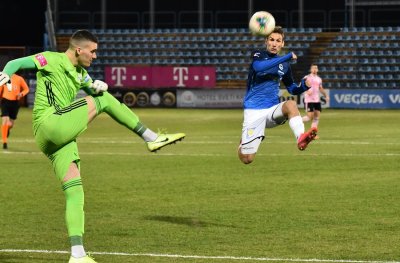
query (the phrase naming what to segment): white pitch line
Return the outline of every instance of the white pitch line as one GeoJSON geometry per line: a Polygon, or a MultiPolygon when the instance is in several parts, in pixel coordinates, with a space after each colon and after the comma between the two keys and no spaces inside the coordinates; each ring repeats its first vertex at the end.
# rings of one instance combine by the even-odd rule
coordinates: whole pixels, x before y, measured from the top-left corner
{"type": "MultiPolygon", "coordinates": [[[[387,142],[365,141],[356,141],[334,140],[318,140],[317,143],[320,144],[332,144],[339,145],[343,144],[348,145],[400,145],[400,142],[387,142]]],[[[92,138],[90,139],[78,139],[78,144],[140,144],[145,144],[141,141],[135,140],[109,140],[109,138],[92,138]]],[[[192,140],[186,139],[181,142],[187,144],[233,144],[237,145],[239,143],[240,137],[237,137],[237,140],[192,140]]],[[[279,139],[274,139],[270,140],[268,138],[264,141],[268,144],[295,144],[295,140],[279,139]]],[[[34,139],[17,139],[13,142],[20,143],[35,143],[34,139]]]]}
{"type": "MultiPolygon", "coordinates": [[[[236,156],[236,152],[233,150],[231,154],[225,153],[170,153],[166,152],[162,153],[143,153],[121,152],[87,152],[83,151],[78,154],[83,155],[99,155],[113,156],[117,155],[122,156],[158,157],[163,156],[179,156],[202,157],[225,157],[236,156]]],[[[305,153],[304,152],[295,154],[289,153],[257,153],[257,156],[283,157],[292,156],[302,156],[325,157],[395,157],[400,156],[400,153],[318,153],[318,154],[310,152],[311,153],[305,153]]],[[[8,151],[3,151],[3,154],[16,155],[43,155],[43,153],[36,151],[29,152],[21,151],[15,152],[11,150],[6,150],[8,151]]]]}
{"type": "MultiPolygon", "coordinates": [[[[279,258],[257,257],[246,257],[224,256],[211,256],[189,255],[168,254],[146,253],[135,253],[113,252],[90,252],[91,255],[112,255],[117,256],[140,257],[154,257],[177,258],[207,259],[232,260],[257,261],[275,261],[298,262],[320,262],[343,263],[400,263],[399,261],[385,261],[375,260],[371,261],[367,260],[356,260],[346,259],[342,260],[328,259],[311,259],[289,258],[279,258]]],[[[30,253],[53,254],[69,254],[69,251],[51,250],[41,250],[19,249],[1,249],[0,253],[30,253]]]]}

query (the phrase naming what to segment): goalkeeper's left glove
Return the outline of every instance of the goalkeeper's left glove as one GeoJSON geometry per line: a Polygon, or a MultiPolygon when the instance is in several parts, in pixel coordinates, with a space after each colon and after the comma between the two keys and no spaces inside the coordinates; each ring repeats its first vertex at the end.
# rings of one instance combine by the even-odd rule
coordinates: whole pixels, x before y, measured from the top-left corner
{"type": "Polygon", "coordinates": [[[99,80],[96,80],[92,83],[91,88],[94,90],[95,94],[99,94],[100,93],[108,90],[108,84],[104,82],[99,80]]]}
{"type": "Polygon", "coordinates": [[[12,91],[12,87],[10,78],[7,73],[3,72],[0,72],[0,86],[4,85],[5,84],[6,84],[8,91],[12,91]]]}

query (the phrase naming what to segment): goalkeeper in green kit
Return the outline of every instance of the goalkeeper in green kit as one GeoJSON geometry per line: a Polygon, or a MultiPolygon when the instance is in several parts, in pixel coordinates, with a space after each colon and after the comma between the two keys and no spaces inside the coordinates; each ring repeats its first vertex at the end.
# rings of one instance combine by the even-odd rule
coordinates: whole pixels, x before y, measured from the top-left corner
{"type": "Polygon", "coordinates": [[[71,246],[71,256],[68,263],[91,263],[96,262],[86,254],[83,244],[84,222],[84,194],[80,171],[80,161],[76,139],[86,129],[88,124],[100,113],[105,112],[119,123],[143,138],[149,151],[154,152],[167,145],[183,139],[185,135],[184,133],[170,134],[157,134],[142,124],[137,116],[125,105],[121,103],[107,92],[108,84],[98,80],[92,81],[85,68],[90,66],[93,60],[97,58],[97,39],[91,32],[84,30],[78,30],[71,36],[68,49],[64,53],[47,51],[38,54],[9,61],[0,74],[0,86],[9,83],[9,76],[21,69],[31,69],[37,71],[37,85],[33,113],[33,129],[36,143],[42,152],[50,159],[57,177],[61,182],[66,201],[66,223],[71,246]],[[89,95],[76,101],[77,93],[81,88],[89,95]]]}

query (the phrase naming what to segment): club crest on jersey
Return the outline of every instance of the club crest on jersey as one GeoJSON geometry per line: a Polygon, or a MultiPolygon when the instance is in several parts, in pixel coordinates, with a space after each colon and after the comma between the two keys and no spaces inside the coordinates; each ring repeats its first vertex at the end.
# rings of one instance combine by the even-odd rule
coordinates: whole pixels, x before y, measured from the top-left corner
{"type": "Polygon", "coordinates": [[[284,71],[283,73],[284,68],[283,64],[279,64],[278,68],[279,68],[278,72],[280,75],[284,75],[284,71]]]}

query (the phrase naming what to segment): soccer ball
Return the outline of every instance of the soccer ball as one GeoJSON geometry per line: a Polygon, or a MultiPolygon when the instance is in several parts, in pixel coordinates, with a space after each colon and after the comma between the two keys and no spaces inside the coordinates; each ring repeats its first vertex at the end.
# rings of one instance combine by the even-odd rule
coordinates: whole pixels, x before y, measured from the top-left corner
{"type": "Polygon", "coordinates": [[[268,35],[274,30],[275,26],[275,19],[272,15],[272,14],[266,11],[259,11],[255,13],[254,13],[250,19],[249,24],[249,29],[252,34],[262,36],[266,36],[268,35]]]}

